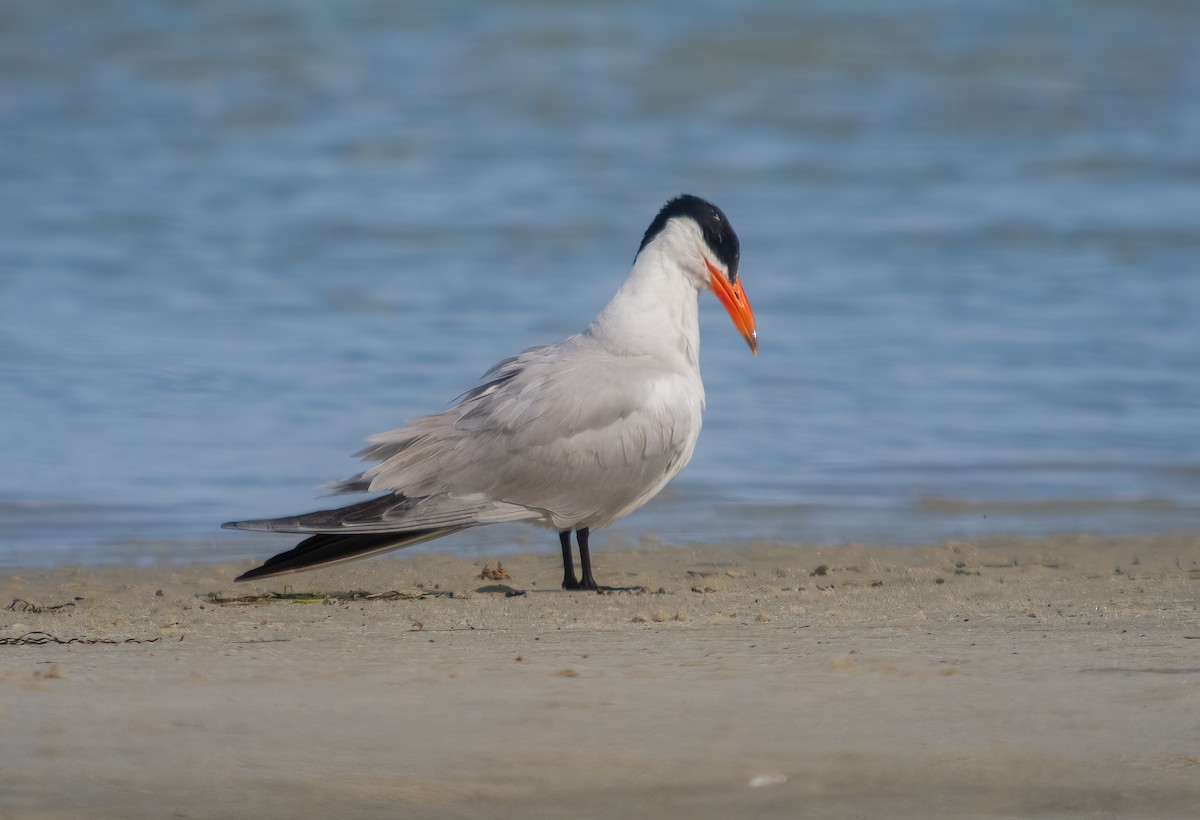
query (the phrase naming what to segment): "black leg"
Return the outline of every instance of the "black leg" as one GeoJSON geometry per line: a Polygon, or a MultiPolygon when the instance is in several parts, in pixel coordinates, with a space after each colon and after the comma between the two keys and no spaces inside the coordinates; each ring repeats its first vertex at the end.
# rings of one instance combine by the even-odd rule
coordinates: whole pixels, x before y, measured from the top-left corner
{"type": "Polygon", "coordinates": [[[581,589],[579,582],[576,578],[574,568],[570,540],[571,532],[568,530],[559,533],[560,543],[562,548],[564,575],[562,585],[562,589],[573,590],[581,589]]]}
{"type": "Polygon", "coordinates": [[[598,586],[593,576],[589,549],[588,545],[589,529],[585,527],[576,531],[582,569],[582,578],[579,584],[579,588],[589,590],[598,590],[598,586]]]}

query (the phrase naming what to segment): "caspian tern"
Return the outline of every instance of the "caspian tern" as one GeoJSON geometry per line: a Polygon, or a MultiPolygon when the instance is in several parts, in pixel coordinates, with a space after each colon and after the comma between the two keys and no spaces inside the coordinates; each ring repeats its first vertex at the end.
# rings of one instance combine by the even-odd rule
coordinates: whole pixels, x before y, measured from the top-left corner
{"type": "Polygon", "coordinates": [[[692,458],[706,401],[699,369],[698,293],[711,288],[754,353],[758,353],[755,318],[738,276],[740,241],[720,208],[698,197],[684,194],[666,203],[646,230],[629,275],[612,299],[585,331],[554,344],[534,347],[497,363],[448,410],[415,419],[406,427],[371,436],[359,457],[375,465],[354,477],[328,485],[337,493],[382,493],[381,497],[348,506],[284,518],[230,522],[224,528],[310,534],[304,541],[236,579],[251,580],[352,560],[428,541],[474,526],[522,520],[559,531],[566,589],[597,590],[588,547],[589,532],[627,515],[654,497],[692,458]],[[572,529],[576,534],[583,577],[576,578],[570,540],[572,529]]]}

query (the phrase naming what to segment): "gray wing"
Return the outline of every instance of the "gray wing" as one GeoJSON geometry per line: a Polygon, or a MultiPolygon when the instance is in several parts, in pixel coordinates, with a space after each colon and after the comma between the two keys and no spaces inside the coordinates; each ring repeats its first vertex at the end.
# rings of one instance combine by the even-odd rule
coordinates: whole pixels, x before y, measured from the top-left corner
{"type": "MultiPolygon", "coordinates": [[[[647,358],[611,355],[589,336],[579,335],[556,345],[533,348],[499,363],[449,411],[415,419],[410,426],[373,436],[359,455],[377,465],[333,487],[340,492],[389,492],[420,500],[443,517],[457,504],[474,523],[532,518],[556,527],[601,526],[647,501],[688,462],[699,432],[704,392],[697,375],[667,370],[647,358]]],[[[447,518],[421,518],[422,526],[441,526],[447,518]]]]}

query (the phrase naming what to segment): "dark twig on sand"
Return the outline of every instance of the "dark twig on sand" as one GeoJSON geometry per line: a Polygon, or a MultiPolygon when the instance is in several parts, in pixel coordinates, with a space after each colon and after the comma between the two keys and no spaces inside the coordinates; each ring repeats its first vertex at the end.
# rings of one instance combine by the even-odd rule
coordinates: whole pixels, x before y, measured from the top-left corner
{"type": "Polygon", "coordinates": [[[48,633],[39,631],[30,631],[19,637],[0,638],[0,645],[41,645],[50,643],[63,645],[72,644],[82,644],[86,645],[105,644],[111,645],[128,644],[154,643],[161,640],[161,636],[143,639],[137,638],[128,638],[121,640],[98,638],[88,638],[74,637],[66,639],[62,639],[48,633]]]}

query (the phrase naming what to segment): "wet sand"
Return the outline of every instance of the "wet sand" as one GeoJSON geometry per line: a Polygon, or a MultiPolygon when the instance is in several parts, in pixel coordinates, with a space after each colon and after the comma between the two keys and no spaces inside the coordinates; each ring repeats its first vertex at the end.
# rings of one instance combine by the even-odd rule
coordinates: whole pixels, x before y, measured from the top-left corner
{"type": "Polygon", "coordinates": [[[563,593],[554,551],[502,559],[507,578],[481,579],[484,563],[424,551],[248,585],[231,580],[251,565],[56,568],[0,573],[0,648],[0,818],[428,817],[432,818],[727,817],[1195,817],[1200,810],[1200,535],[1121,540],[1072,536],[913,548],[816,547],[766,544],[745,548],[680,548],[648,542],[633,550],[597,549],[597,578],[626,590],[605,594],[563,593]],[[374,598],[220,603],[210,599],[284,590],[325,594],[361,590],[374,598]]]}

